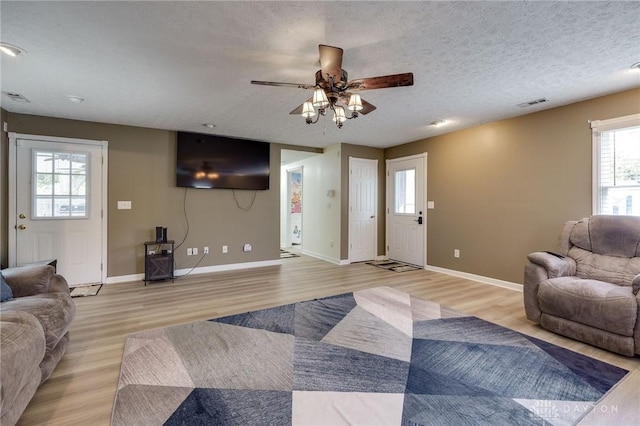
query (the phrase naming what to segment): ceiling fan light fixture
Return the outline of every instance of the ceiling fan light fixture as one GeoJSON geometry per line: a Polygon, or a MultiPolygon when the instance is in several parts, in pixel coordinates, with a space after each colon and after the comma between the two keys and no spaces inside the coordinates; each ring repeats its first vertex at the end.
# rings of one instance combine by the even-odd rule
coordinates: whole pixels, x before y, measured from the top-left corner
{"type": "Polygon", "coordinates": [[[352,94],[350,97],[349,101],[348,106],[347,108],[351,111],[361,111],[363,108],[362,102],[361,98],[359,94],[352,94]]]}
{"type": "Polygon", "coordinates": [[[342,125],[347,119],[345,112],[344,107],[337,105],[339,106],[335,106],[334,113],[333,121],[337,124],[338,127],[342,127],[342,125]]]}
{"type": "Polygon", "coordinates": [[[324,90],[321,88],[316,88],[314,92],[313,99],[313,106],[320,108],[325,108],[328,104],[329,106],[329,101],[324,90]]]}
{"type": "Polygon", "coordinates": [[[359,94],[352,94],[351,91],[357,91],[400,87],[413,85],[413,73],[407,73],[379,76],[353,80],[348,80],[348,73],[342,67],[343,49],[337,47],[319,44],[320,68],[315,74],[315,84],[293,83],[251,80],[251,84],[269,86],[290,87],[307,90],[313,90],[313,96],[288,114],[304,117],[307,124],[316,124],[321,116],[326,116],[330,109],[334,113],[333,120],[338,128],[342,128],[344,122],[370,113],[377,109],[374,105],[362,99],[359,94]],[[348,108],[350,115],[345,114],[348,108]]]}
{"type": "Polygon", "coordinates": [[[310,118],[315,116],[316,114],[314,107],[312,103],[308,101],[303,103],[303,110],[301,115],[306,118],[310,118]]]}

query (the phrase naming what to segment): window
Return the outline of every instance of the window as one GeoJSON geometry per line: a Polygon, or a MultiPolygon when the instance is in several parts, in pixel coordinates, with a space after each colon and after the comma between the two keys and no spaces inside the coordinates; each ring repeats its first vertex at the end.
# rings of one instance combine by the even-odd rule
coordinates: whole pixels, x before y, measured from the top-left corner
{"type": "Polygon", "coordinates": [[[395,214],[415,214],[416,209],[415,200],[415,169],[409,169],[407,170],[399,170],[395,172],[395,214]]]}
{"type": "Polygon", "coordinates": [[[89,153],[60,152],[33,150],[33,181],[36,185],[32,185],[33,199],[32,218],[37,219],[64,218],[88,218],[87,200],[89,153]]]}
{"type": "Polygon", "coordinates": [[[607,120],[593,121],[591,125],[593,134],[593,214],[631,215],[640,216],[640,113],[629,116],[607,120]]]}

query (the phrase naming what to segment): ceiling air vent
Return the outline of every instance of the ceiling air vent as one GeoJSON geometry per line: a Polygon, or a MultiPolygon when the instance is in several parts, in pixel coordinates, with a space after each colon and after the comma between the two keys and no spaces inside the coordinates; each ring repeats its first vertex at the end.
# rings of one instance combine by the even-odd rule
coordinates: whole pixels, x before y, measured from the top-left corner
{"type": "Polygon", "coordinates": [[[532,101],[522,103],[517,105],[519,107],[523,108],[528,107],[539,104],[543,103],[548,102],[548,99],[544,98],[540,98],[532,101]]]}
{"type": "Polygon", "coordinates": [[[6,96],[10,98],[11,100],[19,102],[30,102],[28,99],[21,94],[12,92],[3,92],[6,96]]]}

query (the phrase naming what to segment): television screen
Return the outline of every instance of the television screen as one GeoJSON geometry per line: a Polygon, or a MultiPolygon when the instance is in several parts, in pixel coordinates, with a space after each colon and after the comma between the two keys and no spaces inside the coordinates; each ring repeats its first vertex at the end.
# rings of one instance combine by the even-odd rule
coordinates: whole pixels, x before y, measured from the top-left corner
{"type": "Polygon", "coordinates": [[[181,187],[261,190],[269,189],[270,155],[270,146],[267,142],[239,139],[214,135],[183,132],[177,132],[177,147],[176,186],[181,187]]]}

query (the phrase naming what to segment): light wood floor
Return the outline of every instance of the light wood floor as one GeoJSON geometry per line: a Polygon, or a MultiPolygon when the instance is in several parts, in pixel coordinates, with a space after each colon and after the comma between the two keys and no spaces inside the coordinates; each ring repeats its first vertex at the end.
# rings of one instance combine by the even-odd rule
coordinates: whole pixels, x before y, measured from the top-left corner
{"type": "Polygon", "coordinates": [[[142,282],[104,285],[98,296],[76,298],[77,316],[71,328],[71,341],[68,351],[47,382],[41,386],[20,420],[19,425],[87,425],[96,426],[109,425],[125,338],[130,333],[266,308],[378,286],[392,286],[415,296],[431,300],[504,326],[619,366],[633,372],[585,419],[582,424],[640,424],[640,358],[626,358],[549,333],[525,319],[522,301],[522,293],[428,271],[397,273],[363,264],[338,266],[305,256],[282,260],[284,265],[229,272],[195,275],[168,282],[154,283],[144,286],[142,282]]]}

